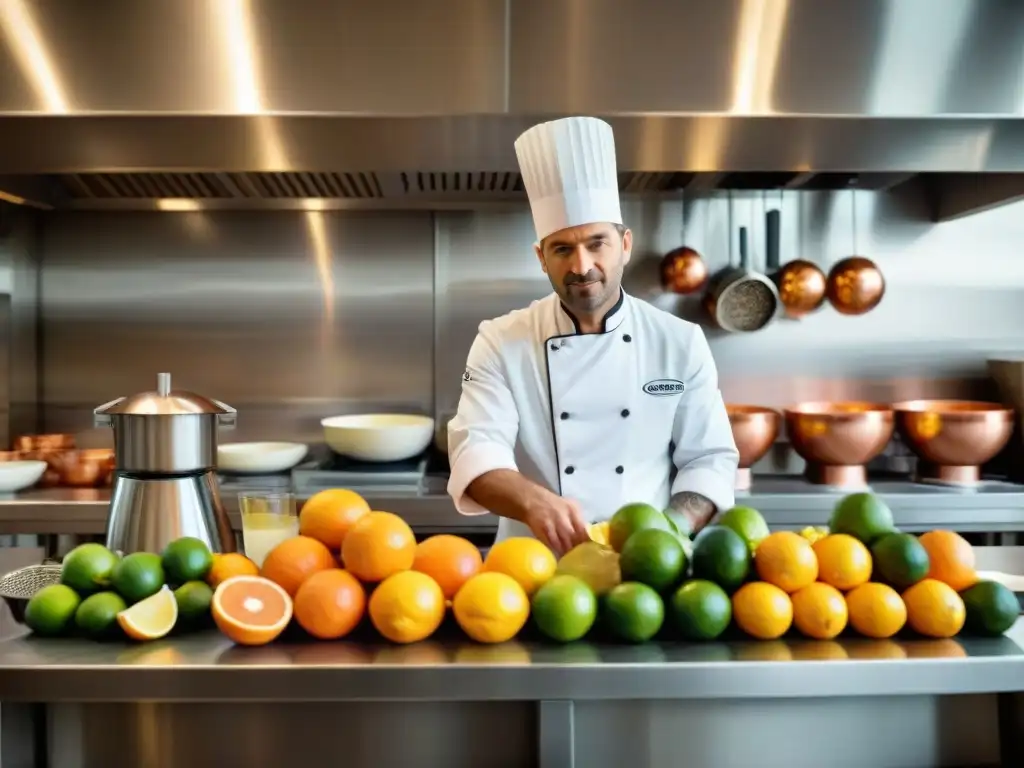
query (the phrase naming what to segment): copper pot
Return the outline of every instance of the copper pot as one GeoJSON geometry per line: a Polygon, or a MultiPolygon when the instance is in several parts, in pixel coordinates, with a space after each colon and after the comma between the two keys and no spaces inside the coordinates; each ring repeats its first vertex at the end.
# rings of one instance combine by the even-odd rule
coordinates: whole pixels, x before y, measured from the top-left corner
{"type": "Polygon", "coordinates": [[[75,448],[75,437],[71,434],[56,434],[22,435],[16,438],[14,444],[14,450],[23,452],[38,451],[66,450],[75,448]]]}
{"type": "Polygon", "coordinates": [[[769,272],[778,289],[780,303],[786,316],[792,318],[798,318],[817,310],[824,304],[826,289],[826,276],[818,266],[809,261],[801,259],[792,260],[780,267],[781,212],[773,209],[766,213],[766,260],[769,272]]]}
{"type": "Polygon", "coordinates": [[[787,408],[784,412],[788,438],[793,448],[807,463],[805,474],[810,482],[846,488],[867,486],[867,475],[865,465],[881,453],[891,439],[894,429],[894,415],[890,406],[864,402],[809,402],[787,408]]]}
{"type": "Polygon", "coordinates": [[[885,293],[886,284],[881,271],[872,260],[859,256],[853,256],[841,260],[832,267],[827,278],[826,293],[828,299],[838,312],[847,315],[861,315],[873,310],[881,301],[885,293]]]}
{"type": "Polygon", "coordinates": [[[780,416],[778,412],[769,408],[759,406],[726,404],[733,435],[739,454],[739,467],[736,474],[736,490],[746,490],[750,488],[752,479],[750,467],[767,454],[778,435],[780,420],[780,416]]]}
{"type": "Polygon", "coordinates": [[[690,294],[703,290],[708,280],[709,274],[707,266],[699,253],[692,248],[684,246],[667,253],[661,264],[661,277],[663,285],[666,289],[678,294],[690,294]]]}
{"type": "Polygon", "coordinates": [[[951,400],[919,400],[898,403],[893,406],[899,435],[919,459],[917,473],[918,479],[965,485],[976,484],[980,479],[980,467],[999,453],[1010,439],[1014,426],[1014,410],[997,403],[951,400]]]}
{"type": "Polygon", "coordinates": [[[96,487],[111,484],[114,467],[114,449],[100,449],[86,449],[35,451],[27,452],[24,457],[47,461],[48,467],[39,485],[43,487],[96,487]]]}

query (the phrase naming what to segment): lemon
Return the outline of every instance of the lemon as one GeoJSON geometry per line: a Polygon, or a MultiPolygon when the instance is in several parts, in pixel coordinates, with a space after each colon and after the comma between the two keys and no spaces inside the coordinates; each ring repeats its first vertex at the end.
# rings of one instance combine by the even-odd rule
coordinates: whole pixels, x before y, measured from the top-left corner
{"type": "Polygon", "coordinates": [[[465,583],[456,595],[452,604],[453,614],[460,627],[473,640],[483,643],[503,643],[515,637],[525,624],[530,612],[529,598],[521,585],[509,575],[496,572],[485,572],[472,577],[465,583]]]}
{"type": "Polygon", "coordinates": [[[536,539],[525,537],[513,537],[498,543],[491,548],[484,562],[483,568],[484,572],[493,572],[505,574],[515,580],[528,595],[532,595],[536,590],[554,576],[557,566],[556,558],[549,548],[536,539]]]}
{"type": "Polygon", "coordinates": [[[175,626],[178,616],[178,606],[174,594],[165,584],[159,591],[117,614],[117,621],[127,636],[136,640],[152,640],[166,636],[175,626]]]}
{"type": "Polygon", "coordinates": [[[605,545],[610,545],[610,524],[607,520],[600,523],[588,525],[588,535],[593,542],[605,545]]]}

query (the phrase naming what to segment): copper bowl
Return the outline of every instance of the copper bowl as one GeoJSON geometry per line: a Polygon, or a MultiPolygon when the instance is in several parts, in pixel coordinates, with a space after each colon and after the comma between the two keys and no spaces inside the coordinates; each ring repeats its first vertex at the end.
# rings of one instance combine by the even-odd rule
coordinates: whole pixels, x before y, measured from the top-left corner
{"type": "Polygon", "coordinates": [[[70,487],[96,487],[110,483],[114,467],[114,449],[97,449],[57,451],[48,454],[46,459],[59,475],[59,485],[70,487]]]}
{"type": "Polygon", "coordinates": [[[952,400],[917,400],[893,404],[898,434],[918,458],[918,478],[954,484],[976,484],[980,479],[980,467],[999,453],[1010,439],[1014,426],[1014,410],[998,403],[952,400]]]}
{"type": "Polygon", "coordinates": [[[807,402],[785,409],[784,414],[788,438],[795,451],[806,461],[806,476],[810,482],[841,487],[864,487],[868,481],[865,465],[881,453],[891,439],[894,429],[894,414],[890,406],[865,402],[807,402]]]}
{"type": "Polygon", "coordinates": [[[769,408],[759,406],[728,404],[726,406],[734,439],[739,453],[739,466],[736,478],[736,490],[748,490],[752,481],[750,467],[767,454],[779,434],[780,416],[778,412],[769,408]]]}
{"type": "Polygon", "coordinates": [[[24,452],[48,451],[73,449],[76,445],[74,435],[54,433],[55,434],[25,435],[18,436],[15,440],[14,450],[24,452]]]}

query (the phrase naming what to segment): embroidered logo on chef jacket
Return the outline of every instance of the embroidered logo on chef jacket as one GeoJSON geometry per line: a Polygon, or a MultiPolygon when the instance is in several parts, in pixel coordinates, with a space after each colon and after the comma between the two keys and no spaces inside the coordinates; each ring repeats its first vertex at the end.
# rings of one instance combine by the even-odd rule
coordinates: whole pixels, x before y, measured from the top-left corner
{"type": "Polygon", "coordinates": [[[684,392],[684,385],[681,381],[670,379],[657,379],[644,384],[642,388],[646,394],[658,397],[675,395],[684,392]]]}
{"type": "Polygon", "coordinates": [[[467,370],[465,370],[462,376],[463,380],[467,382],[472,381],[472,377],[470,372],[467,368],[467,370]]]}

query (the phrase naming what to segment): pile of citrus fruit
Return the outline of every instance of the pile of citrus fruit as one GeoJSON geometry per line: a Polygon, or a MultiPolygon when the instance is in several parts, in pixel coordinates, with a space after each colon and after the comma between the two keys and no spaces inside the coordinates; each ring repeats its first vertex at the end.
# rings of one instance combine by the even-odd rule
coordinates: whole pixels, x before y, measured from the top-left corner
{"type": "Polygon", "coordinates": [[[66,555],[62,563],[60,583],[43,588],[33,596],[26,607],[25,622],[35,633],[47,636],[73,635],[97,639],[131,638],[137,640],[151,640],[166,636],[173,630],[184,631],[209,627],[214,590],[223,581],[242,573],[256,574],[258,570],[251,561],[239,554],[214,555],[202,540],[185,536],[169,544],[161,554],[140,552],[121,557],[100,544],[89,543],[78,546],[66,555]]]}

